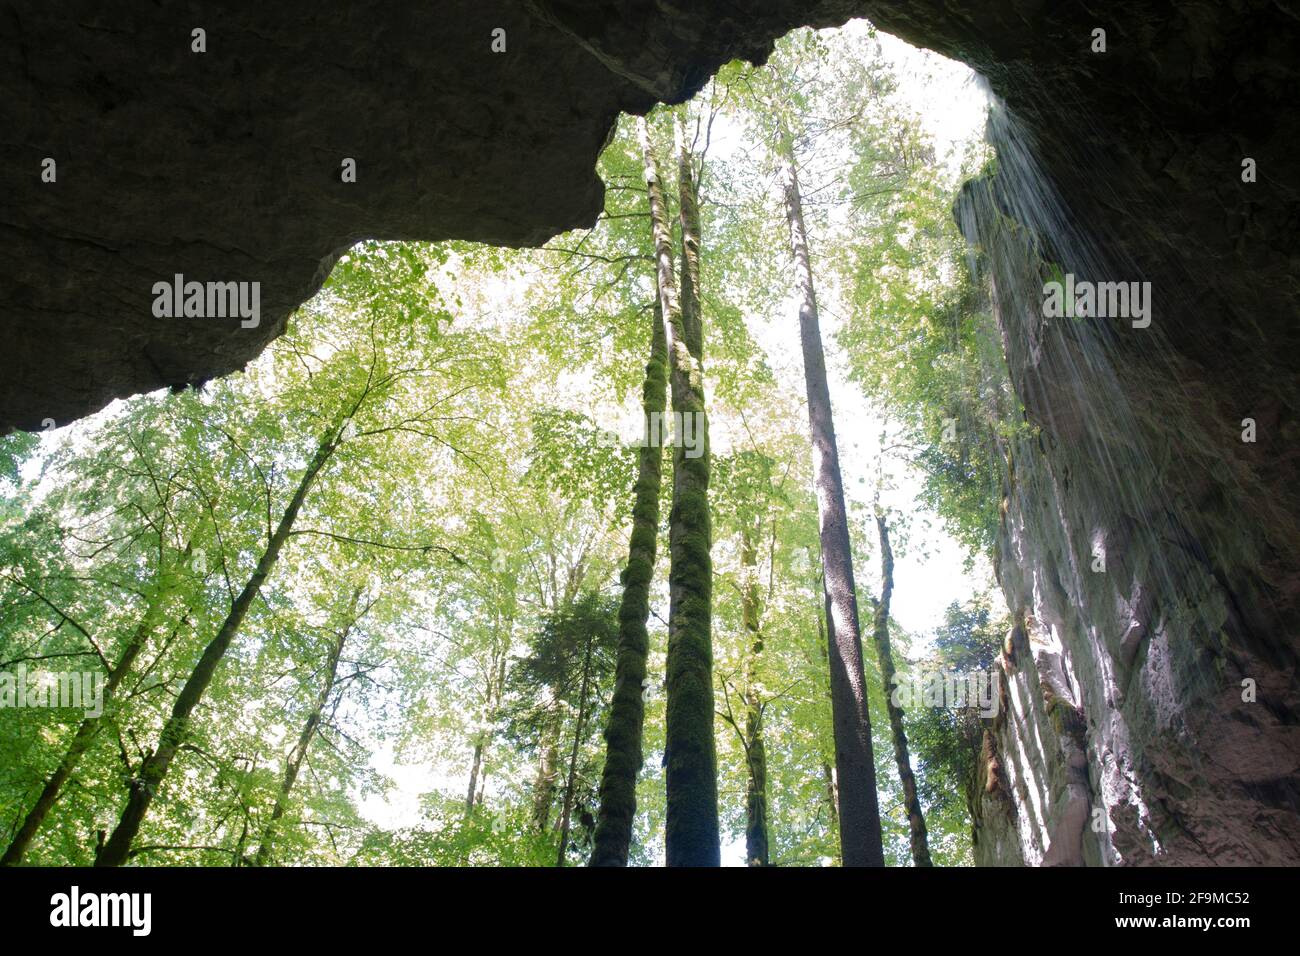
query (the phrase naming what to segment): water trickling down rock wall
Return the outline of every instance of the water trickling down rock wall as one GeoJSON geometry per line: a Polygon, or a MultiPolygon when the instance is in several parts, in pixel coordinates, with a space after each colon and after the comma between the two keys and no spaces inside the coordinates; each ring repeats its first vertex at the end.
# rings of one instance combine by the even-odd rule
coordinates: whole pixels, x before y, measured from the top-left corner
{"type": "Polygon", "coordinates": [[[969,189],[962,224],[984,260],[1012,381],[1036,434],[1006,448],[1009,464],[998,570],[1009,604],[1021,618],[1006,656],[1008,708],[988,735],[977,826],[980,863],[1300,863],[1300,320],[1300,169],[1293,152],[1300,138],[1299,14],[1289,3],[1042,4],[957,2],[887,4],[866,13],[883,29],[967,62],[983,75],[1007,109],[992,129],[999,165],[986,190],[969,189]],[[1098,281],[1150,281],[1153,324],[1141,330],[1122,320],[1043,320],[1041,286],[1051,267],[1098,281]],[[1247,158],[1262,172],[1250,183],[1241,176],[1247,158]],[[1091,50],[1097,28],[1106,31],[1105,53],[1091,50]],[[1246,417],[1256,424],[1255,442],[1241,440],[1246,417]],[[1243,701],[1242,680],[1255,681],[1255,701],[1243,701]]]}
{"type": "Polygon", "coordinates": [[[983,865],[1295,864],[1300,861],[1300,745],[1294,640],[1279,605],[1243,609],[1243,598],[1268,593],[1269,536],[1250,523],[1249,491],[1208,433],[1220,425],[1198,417],[1167,329],[1127,317],[1044,317],[1044,281],[1066,270],[1081,280],[1139,279],[1143,269],[1096,238],[1072,213],[1044,172],[1028,133],[1000,108],[990,126],[999,157],[996,174],[966,186],[957,214],[980,259],[1013,383],[1031,430],[1008,447],[1004,513],[998,544],[997,573],[1015,622],[997,663],[1004,673],[1002,708],[986,730],[977,789],[976,861],[983,865]],[[1164,378],[1144,378],[1163,367],[1164,378]]]}

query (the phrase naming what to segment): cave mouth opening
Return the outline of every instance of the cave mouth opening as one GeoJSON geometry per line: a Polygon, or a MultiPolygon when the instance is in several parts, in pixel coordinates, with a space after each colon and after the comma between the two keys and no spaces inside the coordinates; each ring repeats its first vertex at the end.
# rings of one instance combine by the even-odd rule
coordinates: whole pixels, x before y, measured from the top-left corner
{"type": "MultiPolygon", "coordinates": [[[[455,824],[474,852],[517,862],[540,852],[535,840],[504,849],[499,834],[519,828],[517,797],[547,749],[516,709],[521,691],[507,679],[585,590],[616,592],[626,554],[628,459],[645,440],[642,401],[656,275],[635,117],[624,116],[599,161],[607,202],[595,227],[559,235],[538,249],[509,249],[466,242],[362,241],[342,256],[320,291],[241,373],[121,401],[40,439],[5,438],[5,535],[16,542],[28,517],[78,529],[63,545],[41,540],[52,563],[81,571],[115,564],[174,580],[192,603],[170,641],[205,648],[277,537],[275,518],[301,494],[302,522],[286,531],[232,644],[204,698],[215,754],[247,737],[286,754],[280,785],[297,786],[309,740],[295,747],[291,716],[328,702],[332,785],[305,783],[321,812],[373,833],[347,851],[388,862],[414,852],[431,820],[455,824]],[[310,681],[264,684],[271,671],[304,667],[303,657],[353,665],[313,694],[310,681]],[[124,529],[87,494],[87,482],[106,482],[147,521],[124,529]],[[72,544],[124,531],[119,551],[72,544]],[[425,643],[454,632],[470,635],[430,652],[425,643]]],[[[794,32],[764,69],[731,63],[687,105],[656,110],[648,123],[680,243],[682,145],[696,180],[713,525],[718,692],[726,702],[764,665],[772,690],[816,678],[820,561],[798,317],[775,130],[786,129],[802,188],[857,579],[864,595],[890,590],[886,626],[900,687],[916,687],[917,767],[938,861],[972,862],[963,788],[972,762],[970,714],[995,703],[986,688],[1007,612],[992,576],[992,545],[1001,497],[997,431],[1008,393],[999,346],[951,211],[962,184],[990,162],[981,138],[987,99],[966,68],[854,22],[840,30],[794,32]],[[762,618],[762,664],[744,635],[762,618]]],[[[826,865],[839,855],[825,815],[818,833],[801,805],[811,799],[805,782],[770,799],[773,852],[791,861],[826,865]]],[[[178,806],[215,822],[214,848],[149,850],[164,862],[245,858],[254,851],[221,827],[217,796],[188,793],[178,806]]],[[[889,755],[888,686],[871,639],[880,598],[865,598],[859,610],[876,748],[889,755]]],[[[778,692],[769,724],[797,757],[778,777],[817,757],[816,722],[778,692]]],[[[910,860],[900,774],[882,758],[883,843],[890,862],[910,860]]],[[[106,591],[75,595],[129,650],[131,610],[106,591]]],[[[587,850],[596,795],[570,780],[571,863],[587,850]]],[[[745,863],[744,802],[724,801],[723,862],[745,863]]],[[[642,785],[652,821],[662,811],[663,742],[651,743],[642,785]]],[[[702,434],[688,413],[669,411],[659,442],[696,452],[702,434]]],[[[303,822],[280,852],[315,863],[341,859],[339,846],[313,843],[303,822]]],[[[652,662],[665,654],[666,556],[650,607],[652,662]]],[[[718,728],[721,775],[744,777],[735,723],[718,728]]],[[[663,838],[646,822],[636,837],[644,862],[662,859],[663,838]]],[[[263,781],[264,815],[284,814],[296,799],[263,781]]],[[[646,685],[652,735],[662,734],[663,688],[646,685]]],[[[573,758],[599,763],[598,728],[588,725],[573,758]]],[[[243,757],[215,758],[225,776],[255,774],[243,757]]],[[[24,638],[38,615],[6,623],[5,645],[24,638]]],[[[177,320],[188,314],[179,276],[166,299],[177,320]]],[[[192,781],[205,761],[184,750],[175,758],[192,781]]],[[[135,714],[140,735],[156,732],[162,711],[135,714]]],[[[162,660],[172,644],[148,642],[134,651],[162,660]]],[[[50,821],[57,832],[78,822],[72,809],[50,821]]]]}
{"type": "MultiPolygon", "coordinates": [[[[1,822],[30,861],[579,865],[598,847],[607,731],[623,728],[614,703],[623,650],[644,642],[636,718],[644,754],[630,854],[634,863],[671,862],[673,775],[708,748],[721,863],[850,864],[836,716],[859,643],[882,859],[892,865],[1205,861],[1198,792],[1230,793],[1242,815],[1295,800],[1269,767],[1285,765],[1287,699],[1247,716],[1268,654],[1269,587],[1252,580],[1274,547],[1214,523],[1232,500],[1269,500],[1238,449],[1269,433],[1268,416],[1206,427],[1203,384],[1173,368],[1194,352],[1160,316],[1203,311],[1184,270],[1143,271],[1134,254],[1155,247],[1168,184],[1150,181],[1124,193],[1156,226],[1088,197],[1061,167],[1065,154],[1117,184],[1128,156],[1086,119],[1063,140],[1024,82],[1016,115],[968,68],[854,21],[839,29],[787,33],[765,67],[729,62],[688,102],[618,119],[597,160],[605,200],[596,223],[542,240],[596,192],[588,179],[540,161],[503,185],[517,209],[449,194],[451,232],[541,245],[363,240],[341,254],[318,292],[277,325],[310,284],[269,297],[263,326],[256,283],[217,282],[180,263],[155,290],[153,317],[191,329],[193,350],[230,364],[221,333],[264,335],[265,350],[240,371],[211,378],[188,371],[186,350],[149,343],[145,380],[177,385],[114,403],[71,426],[0,438],[0,659],[23,666],[85,657],[126,682],[122,734],[105,744],[39,704],[0,726],[0,803],[27,815],[1,822]],[[696,724],[674,729],[666,700],[695,690],[696,724]],[[1250,755],[1245,784],[1222,772],[1231,749],[1250,755]],[[1171,783],[1146,764],[1174,767],[1196,784],[1171,783]],[[93,848],[82,838],[124,805],[93,848]],[[69,779],[81,785],[78,801],[57,799],[69,779]]],[[[372,154],[345,158],[332,177],[380,208],[372,154]]],[[[1186,179],[1204,159],[1139,156],[1131,164],[1186,179]]],[[[1232,832],[1225,859],[1277,853],[1232,832]]],[[[595,150],[591,131],[576,124],[569,147],[595,150]]],[[[583,109],[545,116],[566,130],[583,109]]]]}

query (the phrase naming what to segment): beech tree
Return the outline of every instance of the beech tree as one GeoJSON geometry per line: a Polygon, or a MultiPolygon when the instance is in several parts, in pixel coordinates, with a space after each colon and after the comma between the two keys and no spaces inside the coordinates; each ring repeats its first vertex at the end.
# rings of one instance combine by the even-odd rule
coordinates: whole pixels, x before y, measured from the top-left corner
{"type": "Polygon", "coordinates": [[[896,704],[890,691],[895,686],[896,672],[889,636],[890,606],[894,585],[894,560],[889,538],[888,520],[884,514],[877,512],[876,519],[880,547],[881,573],[881,590],[879,598],[874,600],[873,638],[878,656],[895,757],[902,788],[903,805],[908,819],[911,853],[916,866],[932,866],[923,810],[919,800],[915,777],[911,764],[902,708],[896,704]]]}
{"type": "Polygon", "coordinates": [[[649,356],[643,389],[644,441],[638,452],[638,467],[628,559],[622,576],[623,591],[619,609],[619,643],[613,694],[605,737],[607,745],[591,862],[591,866],[626,866],[636,808],[636,780],[643,764],[642,742],[645,694],[648,688],[647,663],[649,640],[647,621],[650,611],[650,590],[656,560],[662,477],[663,450],[659,442],[650,440],[665,407],[667,342],[661,300],[652,309],[649,356]]]}
{"type": "MultiPolygon", "coordinates": [[[[665,834],[668,866],[717,866],[720,862],[716,784],[716,762],[713,736],[710,526],[708,503],[709,457],[701,356],[703,320],[695,293],[699,279],[689,278],[685,313],[678,292],[668,215],[648,125],[642,118],[639,127],[652,220],[659,296],[666,327],[673,412],[680,422],[687,417],[703,442],[698,455],[689,456],[682,442],[673,448],[672,509],[670,515],[670,590],[669,641],[665,684],[668,697],[664,762],[667,770],[667,818],[665,834]]],[[[687,254],[684,276],[692,272],[687,254]]]]}
{"type": "MultiPolygon", "coordinates": [[[[119,496],[129,507],[110,509],[101,520],[91,519],[72,534],[92,546],[98,541],[124,544],[112,573],[131,578],[133,570],[120,564],[136,556],[148,569],[148,576],[133,586],[120,583],[114,590],[128,592],[138,599],[139,608],[111,663],[102,660],[106,670],[99,713],[82,719],[56,767],[51,771],[0,860],[0,865],[17,865],[21,860],[84,755],[115,708],[117,695],[162,625],[194,598],[180,594],[195,548],[194,536],[200,521],[194,516],[192,499],[186,508],[186,477],[179,467],[172,471],[161,467],[134,439],[129,425],[111,429],[110,440],[123,458],[67,461],[81,480],[110,480],[116,483],[119,496]]],[[[77,582],[75,568],[64,566],[44,572],[35,583],[25,569],[10,571],[7,576],[17,589],[34,597],[45,610],[58,614],[102,659],[100,644],[108,635],[92,633],[54,602],[63,599],[49,588],[77,582]]],[[[24,661],[24,657],[5,661],[6,667],[24,661]]],[[[89,580],[111,576],[103,571],[89,580]]],[[[81,656],[76,650],[60,653],[81,656]]],[[[99,621],[113,619],[106,613],[99,621]]]]}

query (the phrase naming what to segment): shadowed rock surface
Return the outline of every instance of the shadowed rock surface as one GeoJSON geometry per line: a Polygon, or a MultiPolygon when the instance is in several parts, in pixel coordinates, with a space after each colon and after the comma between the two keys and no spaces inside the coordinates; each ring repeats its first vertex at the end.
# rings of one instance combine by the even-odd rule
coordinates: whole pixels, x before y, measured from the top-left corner
{"type": "Polygon", "coordinates": [[[195,382],[239,369],[282,331],[289,313],[318,289],[340,254],[359,239],[464,239],[515,246],[540,244],[560,231],[594,223],[604,200],[594,163],[620,111],[644,112],[658,100],[680,101],[697,91],[719,65],[738,55],[762,60],[774,37],[803,22],[843,22],[849,3],[767,2],[749,5],[742,16],[725,3],[697,3],[669,16],[652,3],[587,4],[456,1],[414,4],[363,2],[332,10],[297,2],[234,5],[98,3],[21,3],[0,9],[1,196],[0,247],[8,273],[0,293],[7,367],[0,388],[0,431],[68,422],[121,397],[167,385],[195,382]],[[179,273],[188,281],[260,281],[261,325],[244,330],[237,319],[162,319],[154,317],[152,286],[179,273]],[[57,161],[57,183],[40,181],[45,156],[57,161]],[[206,53],[191,52],[191,30],[206,30],[206,53]],[[356,183],[340,181],[345,156],[357,163],[356,183]],[[506,30],[506,53],[491,52],[492,30],[506,30]]]}
{"type": "Polygon", "coordinates": [[[326,16],[317,5],[286,3],[240,8],[21,3],[1,10],[0,247],[8,274],[0,292],[7,372],[0,382],[0,431],[85,416],[118,396],[232,372],[259,353],[355,240],[460,238],[523,246],[595,220],[602,202],[593,164],[617,114],[687,97],[733,55],[761,61],[776,36],[797,25],[834,25],[852,15],[974,66],[1015,116],[1016,137],[1061,202],[1053,216],[1078,232],[1068,241],[1013,205],[1022,170],[1008,156],[967,231],[1004,285],[997,309],[1014,385],[1041,437],[1013,448],[998,575],[1020,622],[1006,666],[1014,699],[989,738],[989,766],[1003,769],[982,803],[980,862],[1300,862],[1297,664],[1300,621],[1299,377],[1300,214],[1298,12],[1293,2],[1102,4],[766,0],[752,4],[456,0],[407,8],[367,1],[326,16]],[[1045,262],[1110,279],[1153,283],[1153,328],[1103,335],[1037,326],[1035,287],[1045,262]],[[151,285],[179,273],[191,280],[261,282],[261,327],[241,330],[238,320],[154,318],[151,285]],[[1009,243],[992,227],[994,206],[1028,230],[1009,243]],[[39,181],[44,156],[58,160],[58,184],[39,181]],[[492,28],[507,30],[508,53],[489,52],[492,28]],[[1240,701],[1241,678],[1259,681],[1256,704],[1240,701]],[[191,28],[207,30],[207,53],[190,53],[191,28]],[[357,159],[358,182],[340,183],[342,158],[357,159]],[[1240,441],[1244,417],[1257,420],[1258,442],[1240,441]],[[1087,570],[1099,546],[1108,557],[1105,576],[1087,570]],[[1241,182],[1243,158],[1256,160],[1258,182],[1241,182]],[[1106,29],[1107,52],[1089,50],[1096,27],[1106,29]]]}
{"type": "Polygon", "coordinates": [[[1188,326],[1181,345],[1199,361],[1232,362],[1237,385],[1253,384],[1231,402],[1271,416],[1294,399],[1295,373],[1272,374],[1254,362],[1261,325],[1224,322],[1223,311],[1280,319],[1269,327],[1268,365],[1283,365],[1300,341],[1295,315],[1298,171],[1287,150],[1300,136],[1294,108],[1296,14],[1283,4],[1162,4],[1110,14],[1032,3],[891,3],[797,0],[665,6],[651,1],[533,0],[527,4],[455,0],[437,4],[359,3],[329,14],[303,3],[149,8],[125,3],[19,3],[0,12],[7,52],[1,63],[3,212],[0,239],[10,273],[0,297],[10,361],[0,392],[0,429],[66,422],[134,392],[223,374],[240,367],[281,331],[288,313],[318,288],[339,254],[358,239],[466,239],[525,246],[595,220],[603,194],[593,164],[617,114],[688,97],[728,58],[764,59],[773,39],[796,25],[832,25],[858,14],[912,42],[964,60],[985,75],[1037,139],[1045,162],[1078,214],[1103,225],[1150,271],[1173,264],[1199,314],[1175,317],[1188,326]],[[261,281],[261,326],[243,331],[234,320],[157,320],[151,312],[153,283],[180,273],[192,281],[261,281]],[[1260,182],[1246,187],[1237,174],[1246,153],[1259,162],[1260,182]],[[1108,53],[1090,53],[1091,29],[1108,30],[1108,53]],[[40,182],[41,160],[58,161],[58,183],[40,182]],[[358,161],[357,183],[340,182],[342,158],[358,161]],[[507,30],[507,53],[490,52],[491,30],[507,30]],[[194,27],[207,30],[207,53],[190,52],[194,27]]]}

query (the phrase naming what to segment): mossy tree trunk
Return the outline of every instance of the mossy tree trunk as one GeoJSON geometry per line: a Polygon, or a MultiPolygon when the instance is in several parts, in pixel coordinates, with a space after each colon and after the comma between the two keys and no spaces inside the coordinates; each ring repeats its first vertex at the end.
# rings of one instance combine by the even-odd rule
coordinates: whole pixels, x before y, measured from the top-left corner
{"type": "Polygon", "coordinates": [[[792,139],[783,128],[778,142],[785,180],[785,203],[800,302],[799,319],[813,453],[813,474],[818,503],[824,591],[829,638],[830,678],[838,787],[841,852],[844,866],[884,866],[884,856],[862,654],[860,629],[847,517],[808,242],[792,139]]]}
{"type": "Polygon", "coordinates": [[[674,415],[692,422],[699,442],[688,457],[684,441],[676,441],[673,453],[673,492],[670,516],[670,606],[666,679],[667,705],[665,745],[666,785],[666,861],[669,866],[720,866],[712,671],[711,613],[711,523],[708,500],[709,456],[701,361],[692,352],[686,338],[674,270],[671,230],[646,121],[638,120],[651,208],[659,293],[664,314],[674,415]]]}
{"type": "Polygon", "coordinates": [[[677,111],[674,115],[674,127],[678,164],[678,189],[680,240],[681,311],[684,337],[689,352],[696,362],[703,364],[703,332],[700,277],[701,235],[698,188],[695,172],[695,156],[689,146],[681,113],[677,111]]]}
{"type": "Polygon", "coordinates": [[[665,409],[667,385],[667,348],[661,301],[656,301],[653,310],[650,352],[643,389],[644,441],[639,453],[628,561],[622,577],[623,590],[619,611],[619,636],[614,689],[606,731],[606,756],[600,787],[598,818],[593,839],[592,866],[626,866],[628,859],[636,805],[636,782],[643,763],[642,741],[649,638],[647,624],[650,608],[650,593],[657,551],[663,455],[653,424],[665,409]]]}

